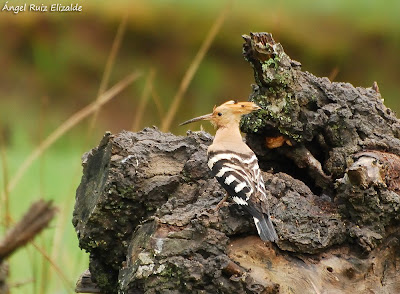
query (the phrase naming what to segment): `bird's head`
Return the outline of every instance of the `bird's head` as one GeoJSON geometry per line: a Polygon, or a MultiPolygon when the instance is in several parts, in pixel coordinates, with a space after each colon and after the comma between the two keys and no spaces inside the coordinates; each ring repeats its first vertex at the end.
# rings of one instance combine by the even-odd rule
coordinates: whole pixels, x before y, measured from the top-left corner
{"type": "Polygon", "coordinates": [[[180,125],[184,125],[190,123],[202,120],[209,120],[216,128],[225,127],[232,124],[239,124],[242,115],[248,114],[253,111],[261,109],[258,105],[252,102],[239,102],[232,100],[230,100],[217,107],[215,106],[212,113],[191,119],[180,124],[180,125]]]}

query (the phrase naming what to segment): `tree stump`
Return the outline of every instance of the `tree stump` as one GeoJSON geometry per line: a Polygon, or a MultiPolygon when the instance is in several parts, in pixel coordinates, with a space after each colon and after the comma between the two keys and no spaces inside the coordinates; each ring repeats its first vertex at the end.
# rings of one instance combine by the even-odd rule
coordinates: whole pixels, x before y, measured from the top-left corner
{"type": "MultiPolygon", "coordinates": [[[[208,171],[206,151],[213,137],[203,132],[190,133],[185,137],[162,133],[157,128],[147,128],[138,133],[124,132],[114,135],[107,133],[98,146],[83,156],[83,177],[77,192],[73,221],[81,247],[90,253],[89,272],[85,273],[85,284],[90,276],[97,292],[110,293],[400,293],[400,278],[397,274],[399,245],[398,212],[400,205],[399,184],[400,122],[383,103],[377,86],[368,89],[356,88],[346,83],[334,83],[301,70],[300,63],[292,60],[270,34],[259,33],[245,36],[244,55],[254,69],[256,83],[249,98],[264,109],[246,116],[240,124],[247,136],[247,142],[258,156],[269,195],[270,211],[280,240],[275,244],[262,242],[258,236],[251,217],[235,204],[230,203],[219,210],[214,209],[225,193],[208,171]]],[[[85,287],[80,283],[76,290],[84,293],[85,287]]]]}

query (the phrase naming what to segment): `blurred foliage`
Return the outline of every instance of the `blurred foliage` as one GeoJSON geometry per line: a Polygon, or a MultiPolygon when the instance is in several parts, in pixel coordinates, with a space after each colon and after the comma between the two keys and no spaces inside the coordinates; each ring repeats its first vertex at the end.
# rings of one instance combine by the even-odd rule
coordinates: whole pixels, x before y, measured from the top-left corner
{"type": "MultiPolygon", "coordinates": [[[[53,229],[45,233],[42,243],[65,271],[72,283],[86,266],[87,255],[80,251],[70,221],[76,188],[81,174],[80,155],[98,142],[105,130],[116,132],[131,127],[147,75],[151,69],[155,69],[154,95],[159,97],[163,114],[168,109],[184,74],[216,18],[228,2],[207,0],[199,1],[156,0],[148,1],[106,1],[87,0],[75,2],[83,6],[83,13],[33,12],[0,12],[0,109],[0,128],[7,136],[6,145],[9,179],[28,154],[40,141],[73,113],[95,100],[108,56],[119,24],[124,14],[129,13],[128,25],[111,74],[109,88],[133,70],[138,69],[144,73],[144,77],[103,108],[91,140],[87,141],[87,123],[65,135],[34,164],[11,195],[12,217],[17,219],[33,199],[40,197],[54,199],[62,209],[53,229]]],[[[210,112],[213,106],[232,98],[246,100],[251,90],[250,86],[253,82],[252,69],[241,56],[242,35],[254,31],[269,31],[281,43],[290,57],[301,62],[304,69],[318,76],[327,76],[336,81],[349,82],[357,86],[369,87],[376,80],[386,104],[399,113],[400,73],[400,24],[399,19],[400,1],[394,0],[380,1],[376,0],[264,1],[249,0],[245,1],[233,1],[228,17],[193,79],[185,96],[171,132],[183,135],[187,128],[178,128],[177,124],[189,118],[210,112]]],[[[27,285],[20,288],[21,293],[40,293],[42,279],[49,278],[38,254],[30,247],[25,253],[19,253],[11,260],[12,283],[36,278],[34,286],[27,285]]],[[[141,126],[160,125],[161,119],[155,103],[150,99],[141,126]]],[[[48,293],[67,293],[52,273],[48,293]]],[[[67,1],[27,1],[8,0],[9,5],[32,3],[42,4],[71,3],[67,1]]],[[[207,130],[212,130],[211,126],[205,125],[207,130]]]]}
{"type": "MultiPolygon", "coordinates": [[[[116,1],[99,3],[94,1],[82,1],[83,13],[39,13],[23,12],[17,15],[1,12],[0,31],[2,35],[0,63],[3,70],[0,74],[0,105],[5,108],[11,97],[26,105],[24,112],[36,107],[42,95],[48,97],[50,107],[59,119],[59,112],[66,115],[92,101],[97,91],[107,57],[119,22],[124,13],[129,13],[129,23],[111,77],[113,83],[121,79],[123,75],[136,68],[146,72],[153,67],[156,71],[155,88],[165,109],[169,106],[182,77],[214,20],[227,3],[214,1],[116,1]]],[[[281,42],[289,55],[303,64],[303,68],[319,76],[334,77],[334,81],[344,81],[366,87],[377,81],[389,107],[400,110],[396,98],[399,92],[400,60],[400,24],[398,17],[400,2],[396,1],[257,1],[234,1],[228,18],[199,69],[185,97],[186,102],[181,108],[185,115],[176,118],[177,122],[196,114],[209,111],[213,105],[231,98],[247,99],[253,78],[251,69],[241,56],[241,34],[253,31],[270,31],[281,42]]],[[[101,116],[102,130],[107,129],[114,131],[130,127],[144,82],[144,78],[138,86],[123,94],[118,101],[108,106],[101,116]]],[[[159,125],[160,121],[154,114],[154,105],[150,103],[144,125],[159,125]]],[[[173,128],[175,132],[183,133],[181,129],[173,128]]]]}

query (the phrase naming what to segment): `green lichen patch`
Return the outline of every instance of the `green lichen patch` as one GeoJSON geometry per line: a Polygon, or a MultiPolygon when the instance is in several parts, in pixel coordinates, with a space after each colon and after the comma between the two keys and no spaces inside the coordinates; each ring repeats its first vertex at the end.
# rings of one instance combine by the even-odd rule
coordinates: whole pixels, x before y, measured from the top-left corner
{"type": "Polygon", "coordinates": [[[286,67],[281,67],[280,58],[276,56],[267,60],[261,64],[261,68],[263,80],[262,81],[262,85],[266,87],[286,87],[289,85],[292,75],[290,69],[284,68],[286,67]]]}
{"type": "Polygon", "coordinates": [[[241,124],[241,130],[246,133],[254,133],[261,134],[268,133],[269,136],[273,132],[284,135],[293,140],[298,142],[302,140],[302,128],[296,129],[296,124],[294,123],[297,119],[299,108],[298,102],[297,101],[292,93],[285,92],[285,89],[270,87],[256,90],[253,94],[250,100],[262,107],[262,110],[253,113],[243,117],[241,124]]]}

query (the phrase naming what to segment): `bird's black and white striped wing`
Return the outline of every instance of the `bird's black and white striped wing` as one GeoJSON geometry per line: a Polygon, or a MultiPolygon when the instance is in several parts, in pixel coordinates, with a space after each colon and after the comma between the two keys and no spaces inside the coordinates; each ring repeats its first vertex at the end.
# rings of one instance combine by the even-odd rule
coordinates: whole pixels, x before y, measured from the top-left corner
{"type": "Polygon", "coordinates": [[[268,214],[262,213],[261,205],[266,205],[266,196],[264,184],[258,165],[257,157],[253,154],[241,154],[230,151],[221,151],[219,152],[213,152],[209,153],[208,165],[212,174],[237,204],[245,208],[253,217],[259,234],[262,239],[266,241],[276,241],[278,237],[273,226],[268,214]]]}
{"type": "Polygon", "coordinates": [[[248,205],[248,202],[251,196],[254,192],[255,186],[252,178],[247,166],[254,158],[231,152],[216,152],[209,154],[208,165],[212,174],[224,188],[236,203],[240,205],[248,205]]]}
{"type": "Polygon", "coordinates": [[[254,200],[261,211],[263,211],[262,216],[264,220],[260,221],[254,216],[254,221],[256,225],[259,234],[263,241],[267,241],[265,240],[272,241],[277,241],[278,237],[274,227],[270,218],[268,202],[266,192],[264,181],[262,176],[261,171],[258,165],[258,161],[256,161],[254,165],[250,168],[253,173],[253,176],[255,189],[255,193],[254,200]]]}

